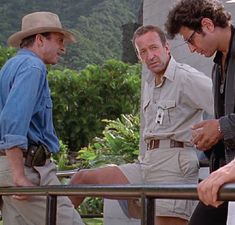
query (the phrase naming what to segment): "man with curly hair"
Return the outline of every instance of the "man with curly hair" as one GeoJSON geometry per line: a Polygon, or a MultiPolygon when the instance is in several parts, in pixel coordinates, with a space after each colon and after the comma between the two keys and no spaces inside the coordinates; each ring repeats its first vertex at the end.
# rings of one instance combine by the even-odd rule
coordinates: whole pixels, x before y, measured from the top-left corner
{"type": "Polygon", "coordinates": [[[226,225],[228,204],[229,203],[218,201],[217,197],[219,188],[226,183],[235,181],[235,174],[231,171],[235,171],[235,164],[234,160],[235,152],[235,88],[235,70],[234,66],[235,60],[235,41],[234,28],[231,22],[231,16],[229,12],[225,10],[224,6],[219,0],[180,0],[169,12],[165,26],[168,34],[172,38],[177,34],[181,34],[192,53],[196,52],[207,57],[212,57],[216,52],[212,73],[212,77],[214,89],[214,97],[215,119],[204,121],[193,126],[192,129],[192,140],[198,149],[204,151],[210,159],[210,170],[212,173],[209,177],[199,184],[198,190],[200,201],[190,221],[189,225],[208,225],[213,224],[226,225]]]}

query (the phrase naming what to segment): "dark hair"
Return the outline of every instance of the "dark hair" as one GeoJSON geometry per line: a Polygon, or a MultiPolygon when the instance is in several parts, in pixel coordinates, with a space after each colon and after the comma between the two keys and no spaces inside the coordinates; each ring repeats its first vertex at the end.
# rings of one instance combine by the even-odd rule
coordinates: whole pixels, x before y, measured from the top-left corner
{"type": "MultiPolygon", "coordinates": [[[[22,40],[20,46],[20,48],[28,47],[33,45],[34,42],[37,34],[36,34],[29,36],[23,39],[22,40]]],[[[50,38],[50,36],[51,32],[44,32],[46,33],[41,33],[41,35],[42,35],[48,39],[50,38]]]]}
{"type": "Polygon", "coordinates": [[[178,34],[182,26],[187,27],[198,32],[202,32],[201,22],[203,18],[207,18],[211,19],[214,25],[224,28],[230,24],[231,18],[231,14],[224,9],[224,5],[218,0],[180,0],[169,12],[165,25],[166,31],[170,38],[174,38],[176,34],[178,34]]]}
{"type": "Polygon", "coordinates": [[[147,33],[150,32],[155,32],[159,35],[162,45],[165,45],[166,43],[166,38],[165,34],[159,27],[151,25],[145,25],[147,26],[142,26],[138,28],[137,29],[134,33],[133,36],[132,41],[134,48],[135,46],[135,42],[136,38],[142,36],[142,35],[147,33]]]}

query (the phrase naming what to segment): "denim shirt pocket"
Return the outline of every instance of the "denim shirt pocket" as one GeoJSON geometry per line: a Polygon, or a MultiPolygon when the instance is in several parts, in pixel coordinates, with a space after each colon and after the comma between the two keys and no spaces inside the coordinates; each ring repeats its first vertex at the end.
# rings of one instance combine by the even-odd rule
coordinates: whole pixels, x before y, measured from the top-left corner
{"type": "Polygon", "coordinates": [[[51,96],[47,94],[48,95],[44,95],[42,98],[41,103],[41,109],[44,110],[52,108],[53,104],[52,106],[52,101],[51,96]]]}
{"type": "Polygon", "coordinates": [[[47,94],[43,96],[41,103],[41,108],[40,112],[42,125],[43,127],[47,127],[47,126],[50,121],[52,113],[52,108],[53,106],[51,96],[48,94],[47,94]]]}
{"type": "Polygon", "coordinates": [[[52,109],[53,106],[51,97],[50,96],[46,96],[45,99],[45,104],[47,109],[52,109]]]}

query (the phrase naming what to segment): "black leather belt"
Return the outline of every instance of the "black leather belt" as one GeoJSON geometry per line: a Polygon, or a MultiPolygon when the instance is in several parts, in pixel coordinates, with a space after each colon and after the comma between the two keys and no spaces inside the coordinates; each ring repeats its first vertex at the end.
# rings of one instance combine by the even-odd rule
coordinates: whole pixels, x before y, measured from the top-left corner
{"type": "Polygon", "coordinates": [[[152,139],[152,141],[151,139],[147,145],[147,150],[152,150],[158,148],[163,147],[161,144],[161,142],[164,142],[164,147],[172,148],[184,148],[184,142],[177,141],[173,140],[166,140],[152,139]],[[168,144],[166,146],[166,143],[170,143],[168,144]]]}

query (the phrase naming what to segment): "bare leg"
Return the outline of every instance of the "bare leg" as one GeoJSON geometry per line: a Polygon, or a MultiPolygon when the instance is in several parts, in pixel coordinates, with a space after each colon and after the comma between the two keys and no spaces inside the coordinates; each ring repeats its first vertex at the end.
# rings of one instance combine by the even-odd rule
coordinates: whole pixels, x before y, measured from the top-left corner
{"type": "Polygon", "coordinates": [[[167,217],[159,216],[155,218],[155,225],[187,225],[188,223],[188,221],[187,220],[176,217],[167,217]]]}
{"type": "MultiPolygon", "coordinates": [[[[86,169],[78,171],[77,173],[72,176],[70,183],[70,185],[87,184],[128,184],[129,182],[126,177],[118,167],[114,165],[110,166],[104,167],[103,168],[91,169],[86,169]]],[[[84,197],[74,196],[69,196],[71,200],[75,207],[77,207],[81,204],[84,199],[84,197]]]]}
{"type": "MultiPolygon", "coordinates": [[[[188,220],[183,219],[176,217],[168,217],[158,216],[156,217],[155,218],[155,225],[186,225],[188,224],[188,220]]],[[[137,200],[129,200],[128,203],[128,207],[129,215],[134,218],[140,219],[141,211],[141,206],[139,201],[137,200]]]]}

